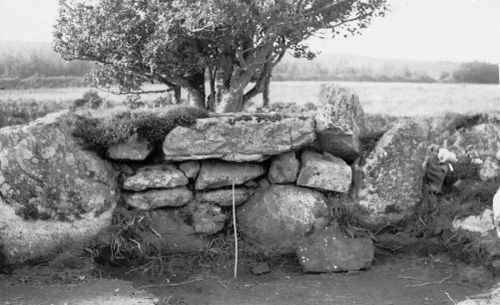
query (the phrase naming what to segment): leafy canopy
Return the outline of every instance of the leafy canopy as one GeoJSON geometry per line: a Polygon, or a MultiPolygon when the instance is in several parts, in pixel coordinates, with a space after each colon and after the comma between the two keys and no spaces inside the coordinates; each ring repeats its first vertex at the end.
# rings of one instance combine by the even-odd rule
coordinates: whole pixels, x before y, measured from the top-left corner
{"type": "Polygon", "coordinates": [[[179,86],[187,89],[189,93],[196,91],[202,99],[206,97],[201,85],[208,74],[217,81],[222,95],[228,95],[231,103],[238,99],[244,101],[262,91],[262,87],[272,68],[289,49],[295,57],[315,57],[304,41],[314,35],[328,30],[333,36],[355,34],[367,26],[373,16],[383,16],[387,9],[386,0],[105,0],[90,2],[60,0],[59,18],[54,31],[54,48],[67,60],[80,59],[93,61],[98,64],[88,77],[96,85],[106,87],[117,85],[121,92],[139,91],[143,82],[152,80],[173,87],[179,86]],[[248,83],[254,83],[254,88],[246,90],[248,83]]]}

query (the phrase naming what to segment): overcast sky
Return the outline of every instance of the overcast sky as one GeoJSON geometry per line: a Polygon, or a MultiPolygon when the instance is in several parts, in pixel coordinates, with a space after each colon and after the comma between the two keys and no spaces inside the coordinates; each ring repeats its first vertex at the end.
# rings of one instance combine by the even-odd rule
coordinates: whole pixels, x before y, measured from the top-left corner
{"type": "MultiPolygon", "coordinates": [[[[317,40],[312,41],[313,48],[323,53],[352,54],[364,56],[420,60],[433,60],[468,61],[476,60],[494,62],[500,62],[500,0],[389,0],[393,7],[385,18],[374,20],[371,27],[360,36],[355,37],[317,40]]],[[[51,41],[52,26],[57,14],[58,0],[0,0],[0,40],[47,42],[51,41]]]]}

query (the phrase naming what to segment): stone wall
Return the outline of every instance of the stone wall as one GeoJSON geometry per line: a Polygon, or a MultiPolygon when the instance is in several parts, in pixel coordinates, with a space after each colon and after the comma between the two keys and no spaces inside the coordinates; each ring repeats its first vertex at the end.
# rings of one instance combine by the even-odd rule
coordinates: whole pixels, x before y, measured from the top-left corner
{"type": "Polygon", "coordinates": [[[215,115],[199,119],[189,126],[178,126],[169,131],[161,143],[154,144],[134,135],[122,142],[105,148],[104,154],[99,155],[78,144],[79,140],[70,135],[70,114],[57,114],[23,127],[10,127],[0,130],[0,245],[9,264],[49,256],[69,248],[82,248],[93,237],[107,238],[113,249],[113,241],[104,232],[111,226],[111,214],[129,217],[127,228],[134,235],[123,241],[143,252],[153,249],[162,253],[192,252],[205,250],[210,238],[231,225],[231,211],[233,199],[237,208],[237,221],[244,240],[253,244],[259,252],[296,255],[306,271],[338,271],[368,268],[373,258],[373,245],[369,238],[348,238],[335,227],[333,204],[339,201],[350,210],[360,225],[373,231],[392,225],[412,216],[420,199],[429,137],[429,121],[402,119],[380,125],[367,120],[356,95],[348,89],[330,85],[322,86],[317,114],[305,116],[270,113],[252,114],[246,113],[215,115]],[[36,241],[36,233],[43,237],[36,241]]]}

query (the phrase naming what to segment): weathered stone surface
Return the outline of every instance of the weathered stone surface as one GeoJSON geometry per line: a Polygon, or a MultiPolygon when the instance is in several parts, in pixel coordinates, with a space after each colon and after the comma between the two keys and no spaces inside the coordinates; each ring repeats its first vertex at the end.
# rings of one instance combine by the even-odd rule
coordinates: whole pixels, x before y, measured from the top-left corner
{"type": "Polygon", "coordinates": [[[186,185],[188,184],[188,180],[184,173],[174,165],[170,164],[163,164],[161,165],[156,165],[143,167],[138,170],[135,174],[124,179],[122,188],[126,190],[140,191],[155,188],[172,188],[186,185]]]}
{"type": "Polygon", "coordinates": [[[474,126],[469,129],[457,131],[453,136],[454,141],[450,150],[456,152],[458,156],[465,154],[468,147],[473,148],[480,157],[495,157],[497,152],[500,148],[500,125],[496,124],[486,123],[474,126]]]}
{"type": "Polygon", "coordinates": [[[367,238],[349,238],[340,232],[330,228],[314,233],[302,242],[297,249],[296,254],[302,267],[305,272],[331,272],[354,271],[370,268],[374,257],[374,247],[372,241],[367,238]]]}
{"type": "Polygon", "coordinates": [[[124,202],[128,205],[139,210],[150,210],[163,207],[178,207],[183,206],[190,202],[193,198],[192,192],[185,187],[177,187],[179,188],[163,189],[149,190],[141,192],[128,193],[124,194],[124,202]]]}
{"type": "Polygon", "coordinates": [[[138,139],[136,135],[135,137],[130,138],[127,142],[121,143],[108,147],[107,152],[108,157],[115,160],[124,160],[141,161],[146,159],[150,154],[154,148],[152,144],[147,141],[138,139]]]}
{"type": "Polygon", "coordinates": [[[290,118],[274,114],[236,114],[228,116],[222,116],[200,119],[192,127],[176,127],[164,138],[163,149],[166,160],[173,160],[177,161],[207,159],[213,158],[240,162],[264,160],[268,155],[275,155],[309,145],[315,141],[314,122],[309,118],[290,118]]]}
{"type": "Polygon", "coordinates": [[[306,151],[302,153],[301,160],[302,166],[297,181],[297,185],[320,189],[327,191],[333,191],[341,193],[348,192],[352,181],[352,171],[350,166],[343,160],[326,153],[322,154],[310,151],[306,151]]]}
{"type": "MultiPolygon", "coordinates": [[[[222,207],[227,207],[232,206],[233,194],[231,189],[222,189],[218,190],[210,191],[196,194],[196,199],[200,202],[211,203],[216,204],[222,207]]],[[[234,194],[235,200],[235,205],[238,206],[246,202],[250,198],[252,191],[246,188],[235,188],[234,194]]]]}
{"type": "Polygon", "coordinates": [[[271,272],[271,270],[269,266],[266,262],[261,262],[263,263],[258,263],[257,265],[253,267],[251,271],[253,275],[261,275],[266,274],[271,272]]]}
{"type": "Polygon", "coordinates": [[[479,176],[481,180],[485,181],[493,179],[500,177],[500,161],[499,161],[492,157],[487,157],[481,165],[480,164],[479,171],[479,176]]]}
{"type": "Polygon", "coordinates": [[[498,237],[500,238],[500,187],[499,187],[494,196],[492,201],[493,219],[494,226],[496,227],[496,232],[498,237]]]}
{"type": "Polygon", "coordinates": [[[493,287],[489,293],[484,294],[479,298],[473,299],[475,298],[469,299],[461,302],[455,303],[458,305],[495,305],[500,304],[500,284],[498,284],[493,287]]]}
{"type": "Polygon", "coordinates": [[[159,249],[161,249],[161,253],[186,253],[203,251],[206,247],[207,241],[203,236],[196,234],[194,228],[188,224],[182,212],[178,209],[171,210],[158,210],[137,214],[145,217],[144,221],[151,230],[137,230],[136,233],[140,236],[138,239],[141,243],[153,245],[159,249]]]}
{"type": "Polygon", "coordinates": [[[320,107],[315,118],[316,124],[316,129],[319,145],[322,151],[328,152],[349,162],[353,161],[360,156],[361,148],[359,137],[364,131],[365,123],[364,112],[359,102],[358,96],[350,89],[332,84],[322,84],[320,90],[319,97],[320,107]]]}
{"type": "Polygon", "coordinates": [[[195,185],[195,189],[200,190],[210,188],[217,188],[232,185],[233,179],[236,186],[244,183],[245,182],[263,175],[265,172],[263,165],[256,163],[235,163],[220,161],[203,161],[195,185]]]}
{"type": "Polygon", "coordinates": [[[192,214],[192,220],[195,231],[195,233],[214,234],[218,232],[223,229],[225,223],[226,217],[222,212],[221,207],[209,204],[196,204],[196,205],[192,214]]]}
{"type": "Polygon", "coordinates": [[[282,254],[294,254],[299,241],[315,229],[319,229],[320,224],[324,227],[325,221],[328,217],[328,210],[323,196],[321,193],[305,188],[288,185],[271,185],[269,188],[260,190],[244,205],[238,209],[238,214],[237,218],[243,234],[263,247],[263,251],[267,251],[282,254]]]}
{"type": "Polygon", "coordinates": [[[365,131],[359,136],[364,137],[373,137],[384,133],[391,128],[398,119],[398,117],[389,115],[381,114],[370,114],[366,113],[364,121],[365,121],[365,131]]]}
{"type": "Polygon", "coordinates": [[[198,161],[189,161],[179,164],[179,168],[182,172],[183,171],[187,178],[192,179],[196,178],[198,174],[200,167],[200,162],[198,161]]]}
{"type": "Polygon", "coordinates": [[[61,249],[83,249],[84,243],[109,227],[113,211],[117,201],[115,174],[110,164],[94,153],[82,149],[71,135],[71,115],[64,112],[49,115],[27,125],[7,127],[0,130],[0,244],[8,263],[14,263],[41,257],[49,257],[61,249]]]}
{"type": "Polygon", "coordinates": [[[472,232],[477,232],[482,234],[495,229],[493,221],[493,211],[489,209],[485,209],[481,215],[472,215],[462,219],[455,219],[452,224],[452,225],[455,230],[459,230],[459,229],[472,232]]]}
{"type": "Polygon", "coordinates": [[[269,180],[273,183],[279,184],[282,183],[294,183],[297,179],[297,175],[299,170],[300,164],[294,152],[287,152],[277,156],[272,159],[268,175],[269,180]]]}
{"type": "Polygon", "coordinates": [[[411,214],[412,208],[420,200],[422,184],[424,173],[423,164],[426,154],[426,131],[422,125],[409,120],[405,120],[395,124],[393,128],[386,132],[366,158],[355,169],[355,187],[357,203],[366,213],[358,213],[358,217],[365,225],[377,227],[383,225],[396,222],[411,214]]]}

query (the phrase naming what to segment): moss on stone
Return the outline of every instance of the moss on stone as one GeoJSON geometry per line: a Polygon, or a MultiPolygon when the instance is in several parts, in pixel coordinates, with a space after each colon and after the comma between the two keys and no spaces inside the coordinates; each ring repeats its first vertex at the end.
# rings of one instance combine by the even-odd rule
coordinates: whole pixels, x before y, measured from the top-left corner
{"type": "Polygon", "coordinates": [[[188,126],[195,123],[198,118],[203,118],[208,116],[207,112],[199,108],[186,106],[177,106],[166,109],[166,111],[127,111],[119,113],[111,113],[102,117],[92,118],[77,115],[72,132],[73,136],[83,139],[85,143],[96,148],[103,149],[113,145],[123,143],[132,136],[137,134],[140,139],[155,143],[161,142],[166,135],[176,126],[188,126]]]}

